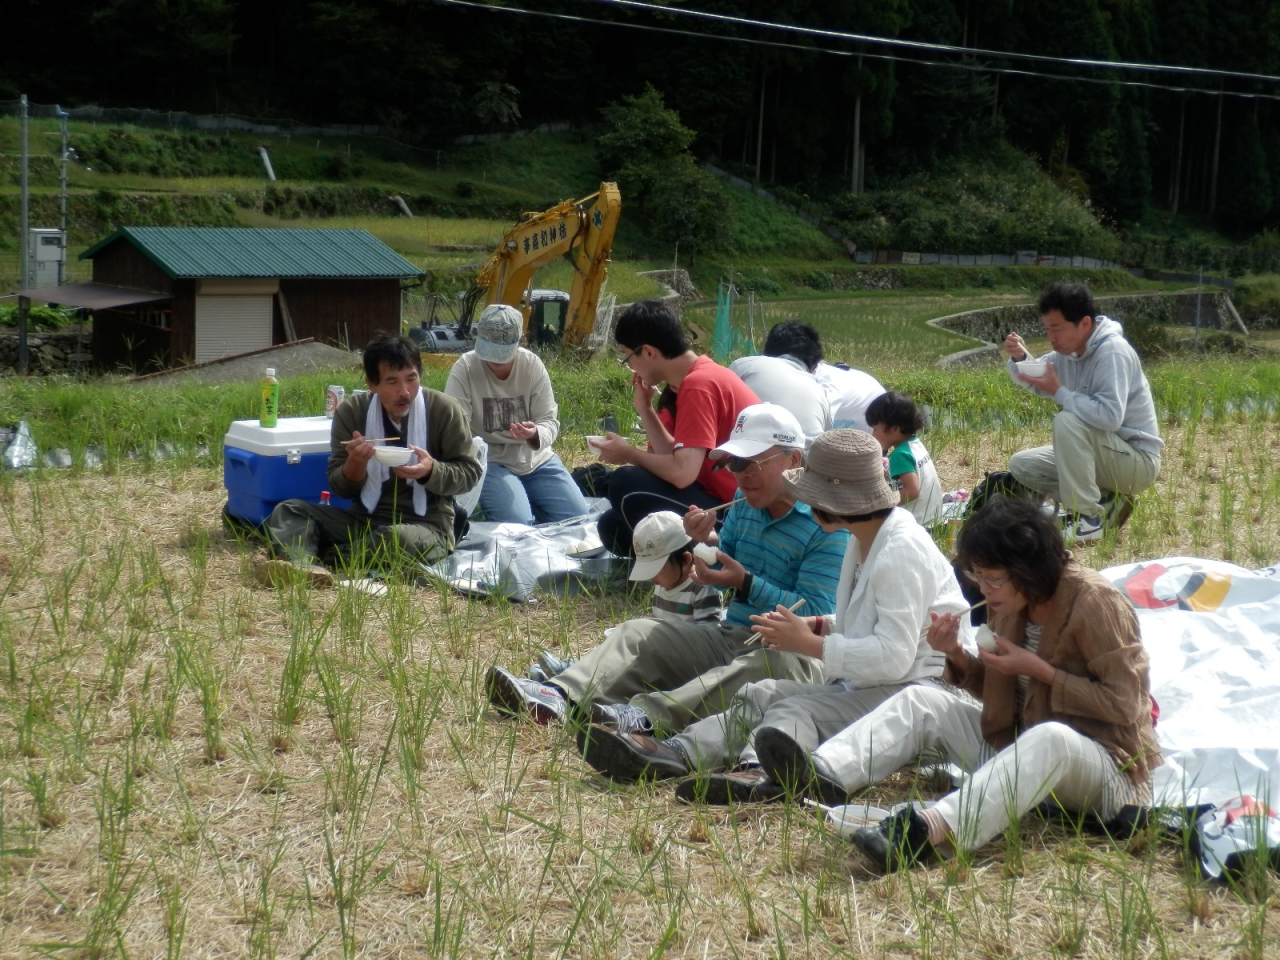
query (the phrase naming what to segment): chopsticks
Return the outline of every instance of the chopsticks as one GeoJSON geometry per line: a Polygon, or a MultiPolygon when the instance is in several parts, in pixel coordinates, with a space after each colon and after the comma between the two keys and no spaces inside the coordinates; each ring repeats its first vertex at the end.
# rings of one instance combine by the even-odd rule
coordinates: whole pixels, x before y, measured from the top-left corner
{"type": "Polygon", "coordinates": [[[703,512],[713,513],[717,512],[738,502],[745,498],[736,498],[732,500],[714,507],[708,508],[703,512]]]}
{"type": "Polygon", "coordinates": [[[985,599],[956,614],[956,616],[961,616],[986,605],[988,601],[985,599]]]}
{"type": "MultiPolygon", "coordinates": [[[[761,639],[761,635],[754,629],[749,636],[743,641],[743,645],[750,645],[753,641],[761,639]]],[[[787,608],[790,612],[794,612],[806,602],[806,598],[802,598],[787,608]]]]}
{"type": "MultiPolygon", "coordinates": [[[[398,441],[402,438],[398,437],[374,438],[362,438],[360,439],[371,443],[382,443],[396,441],[398,441]]],[[[356,442],[360,442],[353,438],[343,442],[345,446],[356,442]]]]}

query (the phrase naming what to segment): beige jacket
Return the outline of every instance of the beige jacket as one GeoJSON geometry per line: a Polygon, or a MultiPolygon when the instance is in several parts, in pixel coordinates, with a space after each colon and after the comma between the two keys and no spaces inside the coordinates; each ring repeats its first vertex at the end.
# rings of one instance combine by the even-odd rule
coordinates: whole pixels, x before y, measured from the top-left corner
{"type": "MultiPolygon", "coordinates": [[[[1051,600],[1051,612],[1043,628],[1038,655],[1058,669],[1051,686],[1033,679],[1029,683],[1021,716],[1015,716],[1017,678],[992,671],[988,673],[980,660],[972,657],[961,670],[949,661],[945,679],[967,690],[983,702],[982,733],[991,746],[1002,749],[1013,741],[1020,730],[1048,721],[1058,721],[1102,744],[1135,784],[1147,781],[1150,771],[1162,762],[1152,726],[1147,656],[1141,642],[1136,613],[1126,597],[1102,576],[1071,559],[1051,600]]],[[[1018,644],[1024,643],[1026,620],[1024,611],[1014,615],[995,617],[990,625],[995,634],[1018,644]]]]}

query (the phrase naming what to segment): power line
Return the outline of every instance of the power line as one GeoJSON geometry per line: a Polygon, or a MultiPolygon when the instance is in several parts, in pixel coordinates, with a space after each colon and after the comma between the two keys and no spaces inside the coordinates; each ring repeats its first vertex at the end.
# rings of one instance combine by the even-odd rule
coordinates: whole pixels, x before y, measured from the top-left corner
{"type": "Polygon", "coordinates": [[[647,32],[809,53],[834,55],[847,58],[856,57],[880,61],[977,73],[1146,89],[1170,92],[1232,97],[1237,99],[1280,100],[1280,94],[1271,94],[1215,89],[1112,78],[1079,76],[984,64],[933,60],[802,44],[710,33],[588,17],[558,12],[531,10],[519,7],[497,6],[475,0],[431,0],[436,3],[482,10],[489,12],[531,16],[583,24],[612,27],[647,32]]]}
{"type": "Polygon", "coordinates": [[[1097,68],[1167,72],[1280,83],[1280,76],[1265,74],[1176,65],[1065,57],[985,49],[832,30],[747,18],[677,7],[669,7],[638,0],[588,0],[595,3],[639,9],[670,15],[690,17],[732,24],[870,44],[966,55],[1025,60],[1097,68]]]}

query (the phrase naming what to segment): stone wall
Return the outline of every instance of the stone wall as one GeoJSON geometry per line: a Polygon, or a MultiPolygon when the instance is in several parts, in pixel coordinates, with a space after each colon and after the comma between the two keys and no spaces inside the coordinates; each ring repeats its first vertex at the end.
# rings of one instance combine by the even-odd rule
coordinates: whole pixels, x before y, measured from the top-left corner
{"type": "MultiPolygon", "coordinates": [[[[39,332],[28,334],[28,356],[29,372],[37,376],[80,372],[92,366],[91,341],[92,333],[39,332]]],[[[18,336],[14,334],[0,335],[0,376],[10,376],[16,373],[18,361],[18,336]]]]}

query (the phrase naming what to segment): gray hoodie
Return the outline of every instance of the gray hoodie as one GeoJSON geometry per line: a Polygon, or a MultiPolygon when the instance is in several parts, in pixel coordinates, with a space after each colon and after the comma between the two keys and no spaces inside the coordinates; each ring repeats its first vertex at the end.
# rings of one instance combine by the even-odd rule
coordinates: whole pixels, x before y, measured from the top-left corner
{"type": "MultiPolygon", "coordinates": [[[[1061,355],[1052,351],[1036,359],[1051,362],[1061,385],[1051,398],[1064,410],[1072,413],[1089,426],[1105,432],[1113,432],[1141,452],[1158,459],[1163,446],[1150,387],[1136,352],[1124,337],[1121,323],[1101,315],[1095,319],[1095,329],[1088,339],[1083,356],[1061,355]]],[[[1007,369],[1014,381],[1039,396],[1050,397],[1047,393],[1018,380],[1015,362],[1010,359],[1007,369]]]]}

